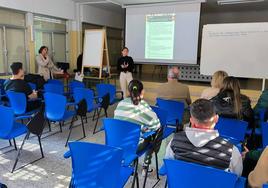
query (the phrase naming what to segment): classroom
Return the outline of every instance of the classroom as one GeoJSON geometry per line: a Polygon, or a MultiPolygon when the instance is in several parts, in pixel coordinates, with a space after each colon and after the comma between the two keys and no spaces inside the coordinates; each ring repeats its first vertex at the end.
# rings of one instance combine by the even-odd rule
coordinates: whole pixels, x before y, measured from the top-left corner
{"type": "Polygon", "coordinates": [[[268,62],[268,0],[45,0],[0,0],[0,188],[177,188],[268,188],[268,62]]]}

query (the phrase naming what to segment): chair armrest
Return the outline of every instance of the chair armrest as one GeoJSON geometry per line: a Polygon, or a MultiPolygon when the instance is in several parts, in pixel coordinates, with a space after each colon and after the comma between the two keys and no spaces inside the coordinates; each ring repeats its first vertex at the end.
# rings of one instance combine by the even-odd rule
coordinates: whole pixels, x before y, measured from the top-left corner
{"type": "Polygon", "coordinates": [[[21,116],[15,117],[15,120],[18,120],[29,119],[33,117],[33,115],[23,115],[25,116],[21,116]]]}
{"type": "Polygon", "coordinates": [[[142,133],[144,134],[141,136],[144,140],[145,139],[155,134],[157,132],[155,131],[151,131],[149,132],[142,133]]]}
{"type": "Polygon", "coordinates": [[[64,153],[63,157],[66,159],[70,158],[71,156],[71,152],[70,151],[66,151],[68,152],[64,153]]]}
{"type": "Polygon", "coordinates": [[[73,106],[78,105],[74,102],[70,102],[66,103],[66,106],[73,106]]]}

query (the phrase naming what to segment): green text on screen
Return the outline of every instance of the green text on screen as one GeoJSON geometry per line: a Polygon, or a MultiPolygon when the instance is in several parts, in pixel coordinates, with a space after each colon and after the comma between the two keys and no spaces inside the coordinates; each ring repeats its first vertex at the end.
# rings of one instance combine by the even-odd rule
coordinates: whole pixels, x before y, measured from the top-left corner
{"type": "Polygon", "coordinates": [[[145,50],[145,58],[148,59],[166,59],[171,60],[173,59],[174,47],[175,18],[175,14],[149,14],[151,15],[146,15],[146,29],[145,50]]]}

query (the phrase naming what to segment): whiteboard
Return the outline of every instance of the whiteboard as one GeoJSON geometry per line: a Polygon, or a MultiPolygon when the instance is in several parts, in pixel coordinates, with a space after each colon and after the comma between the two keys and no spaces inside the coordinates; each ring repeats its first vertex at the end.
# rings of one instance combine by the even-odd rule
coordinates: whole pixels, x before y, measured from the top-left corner
{"type": "Polygon", "coordinates": [[[104,30],[100,30],[96,29],[97,30],[85,30],[84,42],[83,57],[83,67],[102,67],[103,56],[104,44],[104,30]]]}
{"type": "Polygon", "coordinates": [[[206,75],[211,75],[215,72],[219,70],[224,70],[231,76],[250,78],[268,78],[268,23],[236,23],[234,24],[213,24],[204,26],[203,31],[201,54],[200,73],[206,75]]]}

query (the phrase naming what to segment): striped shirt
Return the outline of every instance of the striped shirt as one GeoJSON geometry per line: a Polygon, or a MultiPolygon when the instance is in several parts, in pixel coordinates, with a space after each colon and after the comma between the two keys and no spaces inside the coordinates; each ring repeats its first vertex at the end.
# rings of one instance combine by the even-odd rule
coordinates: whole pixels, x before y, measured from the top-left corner
{"type": "Polygon", "coordinates": [[[114,113],[114,118],[117,119],[128,121],[141,125],[141,128],[142,132],[156,131],[156,130],[160,128],[160,122],[156,114],[151,108],[148,103],[147,103],[143,100],[137,105],[133,104],[130,98],[127,98],[120,102],[119,103],[114,113]]]}

